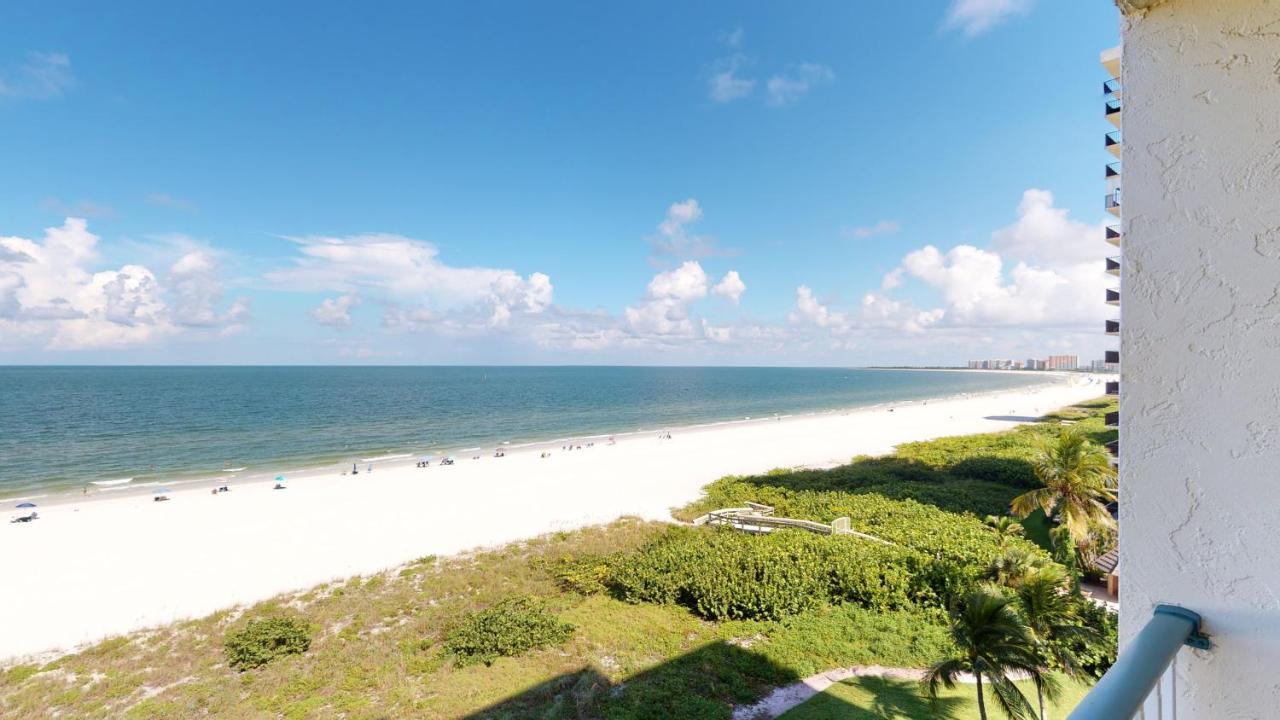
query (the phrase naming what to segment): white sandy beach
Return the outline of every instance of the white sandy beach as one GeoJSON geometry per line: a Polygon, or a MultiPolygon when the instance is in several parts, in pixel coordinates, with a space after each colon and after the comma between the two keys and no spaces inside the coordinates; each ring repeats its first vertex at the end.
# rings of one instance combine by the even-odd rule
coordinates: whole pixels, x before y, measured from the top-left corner
{"type": "Polygon", "coordinates": [[[669,520],[669,509],[696,499],[702,486],[724,475],[760,472],[779,467],[836,465],[860,454],[883,454],[901,442],[1008,428],[1020,421],[1103,393],[1101,378],[1072,374],[1063,382],[992,394],[860,410],[675,430],[671,440],[658,440],[656,431],[573,452],[554,451],[544,460],[537,447],[494,458],[491,451],[478,460],[460,457],[453,467],[416,468],[413,463],[375,465],[374,473],[346,477],[335,472],[292,478],[287,490],[272,490],[270,482],[236,482],[232,492],[211,496],[208,484],[176,486],[169,502],[155,503],[150,495],[103,494],[41,502],[38,521],[0,525],[0,548],[8,580],[0,585],[0,659],[66,649],[108,636],[253,601],[338,578],[378,571],[425,555],[453,553],[631,515],[669,520]]]}

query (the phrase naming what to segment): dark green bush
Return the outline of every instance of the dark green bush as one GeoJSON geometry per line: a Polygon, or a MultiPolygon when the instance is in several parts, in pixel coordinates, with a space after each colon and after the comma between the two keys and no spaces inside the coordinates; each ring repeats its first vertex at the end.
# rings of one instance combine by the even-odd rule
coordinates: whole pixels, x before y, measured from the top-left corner
{"type": "Polygon", "coordinates": [[[454,655],[457,663],[463,666],[480,662],[490,664],[499,656],[516,656],[535,649],[560,645],[570,637],[574,629],[572,625],[561,621],[547,609],[541,601],[529,596],[516,596],[502,601],[485,610],[470,614],[446,636],[444,648],[454,655]]]}
{"type": "Polygon", "coordinates": [[[869,608],[888,609],[909,605],[914,599],[932,596],[920,579],[928,559],[908,549],[881,545],[850,536],[822,536],[800,531],[779,531],[761,537],[707,528],[677,528],[673,528],[618,564],[611,580],[619,596],[631,602],[682,603],[708,619],[778,619],[834,602],[852,602],[869,608]]]}
{"type": "Polygon", "coordinates": [[[271,617],[249,621],[243,629],[228,634],[225,641],[225,649],[230,666],[241,671],[263,666],[277,657],[306,652],[310,646],[311,627],[290,617],[271,617]]]}
{"type": "Polygon", "coordinates": [[[1077,596],[1076,614],[1082,624],[1096,631],[1096,636],[1091,638],[1074,635],[1064,637],[1056,641],[1066,648],[1069,654],[1074,657],[1082,672],[1093,678],[1100,678],[1115,662],[1118,650],[1118,618],[1116,614],[1082,596],[1077,596]]]}

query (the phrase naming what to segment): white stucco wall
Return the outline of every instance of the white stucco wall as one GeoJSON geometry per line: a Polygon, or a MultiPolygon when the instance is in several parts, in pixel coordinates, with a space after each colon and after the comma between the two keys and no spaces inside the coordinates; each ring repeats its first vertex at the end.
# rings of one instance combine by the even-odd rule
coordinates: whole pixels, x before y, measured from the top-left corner
{"type": "Polygon", "coordinates": [[[1178,718],[1280,718],[1280,0],[1165,0],[1123,18],[1123,234],[1121,449],[1121,645],[1142,627],[1157,602],[1175,603],[1200,612],[1217,648],[1208,653],[1183,649],[1177,663],[1178,718]]]}

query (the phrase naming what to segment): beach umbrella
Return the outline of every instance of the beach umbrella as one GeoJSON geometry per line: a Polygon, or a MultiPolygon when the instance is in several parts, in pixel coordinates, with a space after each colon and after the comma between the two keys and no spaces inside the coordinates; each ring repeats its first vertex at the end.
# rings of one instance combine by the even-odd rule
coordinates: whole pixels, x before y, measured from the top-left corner
{"type": "Polygon", "coordinates": [[[35,508],[36,504],[29,502],[24,502],[17,505],[16,504],[16,508],[22,509],[26,509],[35,508]]]}
{"type": "Polygon", "coordinates": [[[279,483],[283,483],[287,481],[284,475],[277,475],[275,478],[275,482],[279,483]]]}
{"type": "Polygon", "coordinates": [[[166,487],[162,487],[154,490],[153,493],[155,495],[162,495],[167,494],[172,491],[166,487]]]}

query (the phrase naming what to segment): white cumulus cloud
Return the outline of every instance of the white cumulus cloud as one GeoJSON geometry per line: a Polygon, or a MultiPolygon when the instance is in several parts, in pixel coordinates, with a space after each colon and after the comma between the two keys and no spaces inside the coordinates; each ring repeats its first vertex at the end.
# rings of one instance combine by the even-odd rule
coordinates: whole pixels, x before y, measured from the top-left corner
{"type": "Polygon", "coordinates": [[[423,318],[439,319],[441,312],[450,314],[448,320],[463,325],[507,327],[515,314],[535,315],[543,312],[552,304],[553,288],[549,276],[536,272],[523,277],[511,269],[480,267],[457,267],[442,262],[437,248],[431,243],[393,234],[366,234],[343,237],[315,236],[292,238],[300,253],[291,266],[268,272],[264,277],[279,288],[305,292],[361,292],[361,297],[387,305],[384,325],[412,330],[427,325],[423,318]]]}
{"type": "Polygon", "coordinates": [[[42,347],[54,350],[137,347],[196,328],[226,330],[247,320],[248,300],[236,299],[225,312],[217,309],[223,293],[212,257],[198,250],[191,250],[178,259],[163,278],[144,265],[129,262],[116,269],[94,270],[100,261],[97,249],[99,238],[89,231],[85,219],[68,217],[62,226],[47,228],[41,240],[0,236],[0,348],[42,347]]]}
{"type": "Polygon", "coordinates": [[[725,274],[723,278],[712,289],[713,294],[726,298],[735,305],[739,304],[741,297],[745,291],[746,287],[738,272],[731,270],[725,274]]]}
{"type": "Polygon", "coordinates": [[[1100,301],[1109,279],[1101,270],[1108,246],[1102,242],[1103,224],[1092,225],[1070,219],[1066,210],[1054,207],[1051,192],[1031,188],[1023,194],[1014,223],[993,233],[990,250],[962,244],[945,251],[931,244],[906,255],[891,284],[886,276],[886,287],[899,284],[904,275],[919,280],[940,293],[949,325],[1089,325],[1107,317],[1106,306],[1100,301]]]}
{"type": "Polygon", "coordinates": [[[341,328],[349,327],[352,323],[350,312],[353,308],[359,305],[361,301],[358,291],[352,291],[345,294],[323,300],[320,305],[311,311],[312,318],[322,325],[341,328]]]}

